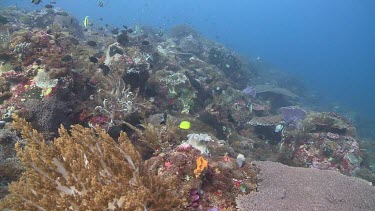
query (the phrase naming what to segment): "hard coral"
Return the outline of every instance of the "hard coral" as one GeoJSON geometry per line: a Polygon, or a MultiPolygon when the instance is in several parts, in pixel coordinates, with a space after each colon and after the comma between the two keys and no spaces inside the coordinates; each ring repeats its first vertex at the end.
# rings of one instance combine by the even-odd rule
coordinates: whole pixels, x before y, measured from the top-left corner
{"type": "Polygon", "coordinates": [[[312,169],[289,167],[278,163],[258,161],[254,163],[260,168],[260,173],[259,178],[261,179],[258,188],[258,192],[254,192],[237,198],[237,206],[240,211],[245,210],[359,210],[372,210],[375,206],[375,188],[363,180],[357,178],[353,178],[345,176],[333,171],[323,171],[312,169]]]}
{"type": "Polygon", "coordinates": [[[30,124],[14,115],[14,127],[22,131],[23,138],[27,140],[24,147],[17,143],[16,148],[18,156],[25,164],[26,170],[19,181],[10,185],[10,195],[0,202],[0,209],[10,208],[17,210],[52,210],[58,208],[64,210],[112,210],[116,209],[129,210],[143,210],[147,209],[164,210],[171,210],[177,206],[177,200],[169,194],[174,188],[154,176],[142,176],[142,163],[139,155],[130,142],[125,133],[121,133],[117,143],[104,131],[98,128],[94,129],[88,129],[78,125],[73,126],[70,133],[63,127],[59,130],[60,137],[49,143],[44,140],[42,135],[31,128],[30,124]]]}
{"type": "Polygon", "coordinates": [[[72,124],[72,112],[73,106],[72,108],[73,103],[68,101],[63,100],[64,95],[56,94],[43,100],[28,98],[21,106],[28,109],[26,110],[32,113],[30,120],[35,128],[41,131],[46,132],[51,132],[56,133],[60,125],[68,126],[72,124]]]}

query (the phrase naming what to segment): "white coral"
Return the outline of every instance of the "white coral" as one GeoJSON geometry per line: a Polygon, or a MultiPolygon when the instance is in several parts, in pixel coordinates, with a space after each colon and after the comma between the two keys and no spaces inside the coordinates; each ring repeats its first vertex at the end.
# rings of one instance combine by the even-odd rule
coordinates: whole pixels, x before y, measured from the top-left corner
{"type": "Polygon", "coordinates": [[[50,79],[48,75],[44,70],[40,69],[39,71],[38,69],[38,74],[36,75],[34,79],[35,83],[36,86],[42,88],[51,88],[56,86],[58,82],[58,79],[50,79]]]}
{"type": "Polygon", "coordinates": [[[213,141],[211,137],[207,134],[189,134],[187,135],[188,139],[186,143],[190,144],[193,148],[200,150],[202,154],[208,154],[209,152],[208,148],[207,147],[207,142],[212,141],[213,141]]]}

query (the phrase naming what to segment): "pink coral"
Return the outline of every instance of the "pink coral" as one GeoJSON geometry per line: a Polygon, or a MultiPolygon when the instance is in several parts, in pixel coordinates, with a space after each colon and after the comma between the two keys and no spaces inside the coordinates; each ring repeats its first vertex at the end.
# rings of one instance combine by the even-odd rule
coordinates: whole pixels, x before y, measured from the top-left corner
{"type": "Polygon", "coordinates": [[[178,150],[176,151],[182,152],[186,152],[191,150],[192,148],[193,147],[189,144],[185,142],[183,143],[176,148],[178,150]]]}

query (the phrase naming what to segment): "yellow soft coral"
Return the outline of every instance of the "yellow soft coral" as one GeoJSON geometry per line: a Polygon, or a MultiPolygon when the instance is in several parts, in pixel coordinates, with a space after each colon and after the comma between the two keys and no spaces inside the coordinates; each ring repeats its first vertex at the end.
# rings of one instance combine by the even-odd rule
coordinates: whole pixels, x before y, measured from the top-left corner
{"type": "Polygon", "coordinates": [[[14,116],[14,127],[22,131],[23,138],[27,140],[24,146],[16,144],[17,155],[25,165],[26,169],[19,181],[11,184],[9,189],[11,193],[4,200],[0,201],[0,209],[7,208],[18,210],[113,210],[117,209],[126,210],[145,210],[149,204],[165,206],[166,203],[160,204],[152,203],[149,199],[158,199],[158,194],[165,196],[166,193],[157,193],[152,189],[158,186],[153,182],[159,179],[149,176],[142,177],[140,170],[142,165],[140,156],[125,134],[121,133],[117,143],[104,131],[98,128],[94,129],[85,128],[79,125],[72,126],[70,133],[62,127],[59,131],[60,137],[49,143],[44,140],[42,135],[35,130],[24,120],[14,116]]]}
{"type": "Polygon", "coordinates": [[[208,162],[201,156],[199,157],[198,157],[196,161],[197,163],[197,167],[194,171],[194,172],[196,176],[197,179],[203,171],[204,169],[208,167],[208,162]]]}

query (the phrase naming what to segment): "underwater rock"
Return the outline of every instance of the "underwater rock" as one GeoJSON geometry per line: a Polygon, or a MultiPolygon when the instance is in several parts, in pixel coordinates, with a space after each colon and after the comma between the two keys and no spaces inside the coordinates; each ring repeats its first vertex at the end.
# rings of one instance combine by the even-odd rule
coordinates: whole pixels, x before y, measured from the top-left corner
{"type": "Polygon", "coordinates": [[[269,105],[263,104],[254,103],[250,104],[252,105],[252,110],[256,116],[260,116],[258,117],[265,116],[269,116],[270,114],[271,107],[269,105]]]}
{"type": "Polygon", "coordinates": [[[96,47],[97,45],[98,44],[94,41],[87,41],[87,45],[91,46],[92,47],[96,47]]]}
{"type": "Polygon", "coordinates": [[[66,62],[72,62],[73,60],[72,56],[70,55],[66,55],[62,57],[61,60],[61,61],[66,62]]]}
{"type": "Polygon", "coordinates": [[[120,45],[125,46],[127,46],[129,43],[129,36],[126,34],[123,33],[117,36],[117,41],[120,45]]]}
{"type": "Polygon", "coordinates": [[[349,121],[335,113],[328,113],[324,112],[322,113],[314,112],[312,113],[307,115],[304,121],[302,121],[302,125],[304,129],[308,132],[324,132],[328,133],[328,132],[340,135],[355,136],[356,132],[356,130],[351,124],[349,121]]]}
{"type": "Polygon", "coordinates": [[[225,118],[221,119],[220,117],[227,117],[228,115],[227,110],[225,109],[217,108],[219,107],[212,108],[212,106],[207,106],[204,110],[198,113],[199,115],[199,120],[212,127],[216,132],[216,136],[220,139],[225,139],[227,136],[226,125],[228,125],[225,118]]]}
{"type": "Polygon", "coordinates": [[[13,94],[11,92],[7,91],[8,92],[4,92],[0,94],[0,103],[1,103],[5,102],[3,101],[6,100],[12,97],[13,94]]]}
{"type": "Polygon", "coordinates": [[[278,109],[282,107],[290,106],[296,103],[293,103],[298,99],[298,95],[295,94],[286,89],[278,87],[271,85],[258,85],[253,88],[255,89],[257,94],[257,98],[263,101],[270,101],[271,108],[274,110],[278,109]]]}
{"type": "Polygon", "coordinates": [[[79,45],[79,43],[78,39],[77,39],[73,37],[72,38],[71,36],[70,41],[73,45],[79,45]]]}
{"type": "Polygon", "coordinates": [[[50,69],[48,73],[48,77],[51,79],[56,79],[67,76],[67,75],[69,72],[70,71],[66,68],[53,68],[51,69],[50,69]]]}
{"type": "Polygon", "coordinates": [[[115,35],[119,34],[119,28],[115,27],[117,28],[113,28],[111,31],[111,33],[115,35]]]}
{"type": "Polygon", "coordinates": [[[147,82],[150,77],[150,75],[147,64],[139,64],[141,65],[136,65],[136,66],[126,71],[122,77],[125,83],[131,86],[131,90],[139,89],[139,91],[143,91],[145,89],[147,82]]]}
{"type": "Polygon", "coordinates": [[[109,68],[110,67],[104,64],[100,64],[99,67],[102,71],[104,76],[108,75],[111,71],[111,69],[109,68]]]}
{"type": "Polygon", "coordinates": [[[118,47],[115,45],[111,45],[109,49],[109,56],[112,57],[116,54],[124,55],[122,54],[124,54],[123,50],[122,50],[118,47]]]}
{"type": "Polygon", "coordinates": [[[9,20],[5,17],[1,15],[0,16],[0,24],[5,24],[9,23],[9,20]]]}
{"type": "Polygon", "coordinates": [[[54,19],[53,23],[56,24],[60,25],[62,27],[71,27],[71,24],[72,26],[74,20],[73,17],[69,16],[57,15],[54,17],[54,19]]]}
{"type": "Polygon", "coordinates": [[[56,27],[61,31],[66,31],[71,33],[75,36],[81,38],[83,37],[83,31],[81,26],[80,26],[78,20],[68,14],[66,15],[57,13],[53,20],[53,22],[51,25],[54,27],[51,29],[56,29],[56,27]]]}
{"type": "Polygon", "coordinates": [[[146,46],[147,45],[151,44],[150,43],[149,41],[145,40],[144,41],[143,40],[141,44],[146,46]]]}
{"type": "Polygon", "coordinates": [[[198,40],[191,35],[188,36],[181,39],[178,47],[180,48],[182,52],[190,53],[199,54],[202,52],[203,44],[198,40]]]}
{"type": "Polygon", "coordinates": [[[366,168],[362,168],[360,169],[356,172],[356,176],[363,179],[368,181],[372,183],[374,186],[375,182],[375,173],[372,171],[366,168]]]}
{"type": "Polygon", "coordinates": [[[248,82],[251,81],[251,71],[245,68],[243,68],[243,64],[239,58],[236,54],[224,48],[212,47],[208,52],[208,61],[212,64],[216,65],[219,69],[223,71],[228,78],[233,81],[236,81],[232,85],[234,88],[239,89],[242,87],[245,87],[248,82]]]}
{"type": "Polygon", "coordinates": [[[11,59],[11,55],[10,55],[6,53],[1,52],[0,55],[0,60],[7,62],[8,61],[11,59]]]}
{"type": "Polygon", "coordinates": [[[255,117],[246,124],[248,124],[252,126],[254,131],[253,131],[257,136],[259,139],[268,141],[272,144],[277,144],[281,142],[282,138],[282,134],[279,132],[275,132],[275,130],[276,126],[280,124],[282,121],[282,115],[273,115],[275,116],[255,117]]]}
{"type": "Polygon", "coordinates": [[[97,58],[92,56],[93,57],[89,57],[90,62],[97,63],[98,63],[98,59],[97,58]]]}
{"type": "Polygon", "coordinates": [[[199,34],[195,29],[190,26],[183,24],[172,27],[169,31],[169,35],[172,37],[176,37],[178,39],[182,39],[180,38],[186,37],[190,35],[195,36],[193,37],[198,37],[199,35],[199,34]]]}

